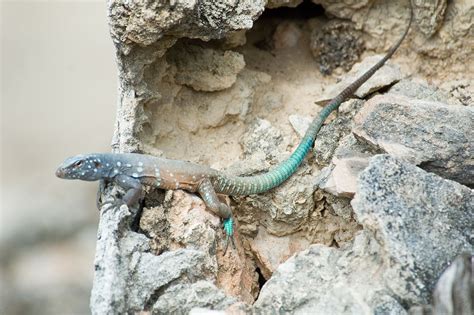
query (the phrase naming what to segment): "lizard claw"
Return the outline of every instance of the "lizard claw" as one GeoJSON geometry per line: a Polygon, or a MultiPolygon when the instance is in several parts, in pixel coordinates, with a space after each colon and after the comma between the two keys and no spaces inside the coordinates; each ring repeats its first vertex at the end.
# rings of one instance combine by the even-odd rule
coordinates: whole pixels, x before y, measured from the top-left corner
{"type": "Polygon", "coordinates": [[[226,235],[225,245],[224,252],[224,256],[226,253],[230,242],[235,250],[235,244],[233,234],[233,221],[232,217],[228,217],[230,218],[224,219],[224,231],[226,235]]]}

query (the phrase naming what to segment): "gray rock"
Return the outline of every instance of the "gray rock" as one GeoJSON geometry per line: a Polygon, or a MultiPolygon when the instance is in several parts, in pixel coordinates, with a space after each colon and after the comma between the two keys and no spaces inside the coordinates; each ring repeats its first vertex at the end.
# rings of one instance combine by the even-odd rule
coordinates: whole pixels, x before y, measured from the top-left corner
{"type": "Polygon", "coordinates": [[[358,139],[367,143],[390,154],[403,158],[421,167],[426,170],[467,185],[474,185],[474,111],[471,107],[459,106],[450,106],[440,103],[415,100],[400,96],[388,94],[383,96],[377,96],[366,103],[355,119],[356,127],[352,130],[358,139]]]}
{"type": "Polygon", "coordinates": [[[194,308],[206,308],[214,310],[222,310],[237,302],[237,299],[226,296],[225,294],[214,285],[206,281],[200,281],[190,284],[178,284],[165,289],[152,307],[152,311],[161,314],[167,314],[171,313],[176,314],[188,314],[194,308]]]}
{"type": "Polygon", "coordinates": [[[305,314],[374,314],[376,309],[382,310],[390,307],[392,314],[405,314],[403,308],[383,285],[379,272],[374,272],[381,269],[381,259],[377,257],[380,249],[378,244],[363,232],[355,238],[354,243],[340,250],[319,245],[313,245],[308,249],[297,254],[279,266],[272,278],[265,283],[254,306],[257,314],[278,313],[305,314]]]}
{"type": "Polygon", "coordinates": [[[436,285],[433,296],[433,314],[438,315],[470,314],[474,314],[474,269],[474,257],[467,254],[458,256],[447,269],[443,273],[436,285]]]}
{"type": "Polygon", "coordinates": [[[448,97],[439,89],[424,82],[422,83],[416,82],[410,79],[404,79],[392,86],[389,91],[390,93],[399,94],[403,95],[407,97],[419,100],[438,102],[444,103],[448,103],[448,97]]]}
{"type": "Polygon", "coordinates": [[[252,1],[248,0],[240,1],[229,0],[217,1],[198,1],[184,0],[182,1],[158,2],[142,1],[114,1],[109,3],[111,33],[116,45],[126,53],[130,52],[131,43],[147,46],[166,36],[197,38],[208,40],[212,38],[220,38],[230,31],[251,28],[255,19],[263,12],[264,1],[252,1]]]}
{"type": "Polygon", "coordinates": [[[433,36],[439,29],[442,25],[444,19],[445,13],[447,6],[447,0],[425,1],[427,0],[416,0],[412,2],[414,13],[414,19],[416,23],[417,27],[422,33],[428,37],[433,36]]]}
{"type": "Polygon", "coordinates": [[[213,91],[222,90],[228,88],[234,84],[238,74],[245,66],[245,62],[243,57],[240,53],[231,51],[220,51],[189,44],[180,43],[173,46],[168,53],[168,61],[177,68],[176,73],[174,78],[176,83],[186,85],[191,87],[197,91],[213,91]]]}
{"type": "Polygon", "coordinates": [[[337,117],[331,121],[323,125],[316,138],[313,150],[314,159],[317,164],[323,166],[330,164],[332,158],[342,139],[349,134],[354,123],[353,119],[364,103],[362,100],[353,99],[342,103],[337,117]]]}
{"type": "Polygon", "coordinates": [[[406,314],[405,307],[426,303],[436,278],[447,264],[459,253],[465,251],[474,251],[472,232],[473,228],[474,192],[464,186],[428,173],[414,166],[385,155],[373,157],[368,168],[362,173],[353,207],[364,230],[357,235],[352,243],[339,249],[314,244],[307,250],[298,253],[277,268],[271,279],[265,283],[255,304],[255,313],[334,314],[406,314]]]}
{"type": "Polygon", "coordinates": [[[155,302],[157,298],[156,293],[173,284],[186,283],[200,279],[209,279],[214,267],[206,264],[206,258],[202,251],[185,249],[167,252],[159,256],[151,255],[147,237],[142,234],[135,233],[130,230],[132,214],[125,205],[118,209],[102,208],[101,217],[98,233],[98,239],[95,262],[95,271],[94,283],[91,298],[91,309],[93,314],[98,314],[136,312],[150,308],[155,302]]]}
{"type": "Polygon", "coordinates": [[[311,118],[298,115],[290,115],[288,118],[291,125],[300,138],[303,138],[306,131],[310,124],[311,124],[312,120],[311,118]]]}
{"type": "Polygon", "coordinates": [[[383,277],[388,288],[405,303],[412,304],[428,301],[435,282],[445,267],[461,252],[474,252],[474,220],[474,191],[453,181],[445,180],[436,175],[428,173],[410,164],[401,161],[387,155],[378,155],[371,159],[369,167],[361,173],[357,192],[352,204],[357,220],[384,248],[384,259],[391,262],[389,268],[384,272],[383,277]]]}
{"type": "Polygon", "coordinates": [[[310,43],[311,52],[318,63],[320,72],[326,75],[330,75],[335,68],[340,67],[346,71],[350,70],[351,68],[359,58],[364,48],[364,43],[362,39],[361,32],[356,30],[353,23],[341,20],[331,20],[322,27],[314,27],[311,32],[310,43]]]}
{"type": "MultiPolygon", "coordinates": [[[[388,62],[383,66],[368,80],[358,88],[354,95],[360,98],[362,98],[374,92],[401,80],[402,78],[402,74],[398,66],[390,62],[388,62]]],[[[357,79],[368,69],[379,61],[384,56],[380,55],[373,56],[370,56],[362,60],[362,62],[356,64],[352,67],[351,71],[344,75],[341,81],[340,81],[324,92],[323,96],[317,100],[317,103],[323,104],[336,96],[345,88],[357,79]]]]}

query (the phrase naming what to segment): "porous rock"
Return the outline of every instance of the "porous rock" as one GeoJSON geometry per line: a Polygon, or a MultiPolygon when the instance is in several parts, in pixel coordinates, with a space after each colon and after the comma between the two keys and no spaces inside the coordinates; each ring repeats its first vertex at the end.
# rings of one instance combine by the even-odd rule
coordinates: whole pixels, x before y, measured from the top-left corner
{"type": "Polygon", "coordinates": [[[444,268],[458,255],[464,252],[474,253],[474,241],[472,233],[474,229],[474,191],[457,183],[426,172],[410,164],[387,155],[377,155],[371,159],[369,166],[359,176],[358,189],[352,204],[357,220],[381,245],[385,251],[384,257],[390,261],[390,266],[383,275],[387,285],[394,293],[406,303],[410,304],[428,301],[436,280],[441,274],[444,268]],[[396,279],[403,279],[402,283],[396,279]]]}
{"type": "MultiPolygon", "coordinates": [[[[257,283],[254,274],[254,266],[243,257],[241,239],[237,233],[235,240],[236,248],[230,248],[224,256],[224,242],[225,236],[222,230],[221,220],[215,215],[206,210],[204,202],[198,196],[179,190],[168,192],[163,203],[156,207],[144,208],[140,222],[140,230],[149,237],[150,246],[154,255],[160,255],[169,251],[175,251],[182,248],[189,248],[201,251],[207,264],[212,267],[209,276],[205,279],[211,284],[216,283],[227,295],[240,296],[243,301],[250,302],[255,298],[257,283]]],[[[238,231],[238,225],[234,228],[238,231]]]]}
{"type": "MultiPolygon", "coordinates": [[[[399,67],[389,62],[388,62],[383,66],[368,80],[357,89],[354,95],[360,98],[362,98],[380,89],[397,82],[402,79],[402,74],[399,67]]],[[[342,80],[326,91],[321,98],[316,101],[319,103],[324,103],[333,98],[363,74],[368,69],[379,61],[383,56],[370,56],[366,58],[361,62],[354,65],[349,73],[345,74],[342,80]]]]}
{"type": "Polygon", "coordinates": [[[109,1],[109,14],[112,37],[114,42],[127,54],[132,43],[147,46],[166,36],[197,38],[208,40],[212,38],[221,38],[228,32],[243,29],[249,29],[253,24],[253,20],[263,12],[264,1],[252,1],[248,0],[240,1],[231,0],[205,1],[182,0],[165,2],[157,1],[141,1],[109,1]]]}
{"type": "Polygon", "coordinates": [[[430,37],[436,33],[442,25],[442,24],[447,6],[447,0],[425,1],[427,0],[413,0],[412,4],[414,8],[414,19],[419,30],[428,37],[430,37]]]}
{"type": "Polygon", "coordinates": [[[474,192],[466,187],[426,172],[414,166],[386,155],[379,155],[371,159],[367,169],[361,174],[356,196],[352,204],[358,220],[365,228],[355,238],[353,243],[337,249],[314,244],[306,250],[298,253],[279,266],[272,278],[265,283],[255,304],[256,312],[285,312],[299,314],[313,313],[330,314],[375,314],[379,313],[406,314],[406,307],[427,302],[435,280],[454,257],[464,251],[474,252],[474,246],[471,233],[473,228],[474,192]]]}
{"type": "Polygon", "coordinates": [[[188,314],[193,308],[203,308],[215,310],[223,310],[237,302],[237,299],[227,296],[214,285],[206,281],[198,281],[191,284],[179,284],[165,289],[154,304],[152,310],[154,313],[165,314],[173,313],[178,314],[188,314]]]}
{"type": "Polygon", "coordinates": [[[426,170],[470,186],[474,183],[474,131],[473,127],[474,115],[474,109],[463,106],[450,106],[440,103],[411,99],[395,95],[388,94],[383,96],[377,96],[366,103],[355,119],[356,127],[352,130],[356,137],[388,153],[405,159],[420,166],[426,170]]]}
{"type": "Polygon", "coordinates": [[[95,271],[94,283],[91,298],[91,309],[93,314],[137,312],[145,309],[153,305],[156,292],[172,284],[189,283],[190,279],[205,279],[212,278],[212,274],[215,270],[215,265],[209,264],[203,252],[192,249],[182,249],[165,253],[159,256],[149,253],[150,248],[146,237],[142,234],[136,233],[129,229],[133,221],[131,211],[125,206],[112,210],[106,206],[101,210],[101,218],[98,231],[98,242],[95,261],[95,271]]]}
{"type": "Polygon", "coordinates": [[[295,7],[299,5],[299,4],[303,2],[303,0],[268,0],[266,7],[272,9],[272,8],[285,7],[295,7]]]}
{"type": "Polygon", "coordinates": [[[351,23],[338,20],[333,20],[321,27],[314,27],[311,33],[310,44],[311,52],[319,64],[320,72],[327,75],[332,73],[335,68],[341,67],[347,72],[359,58],[364,48],[364,44],[360,32],[356,31],[351,23]]]}
{"type": "Polygon", "coordinates": [[[186,85],[191,87],[197,91],[215,91],[228,88],[235,83],[237,75],[245,66],[245,62],[242,55],[237,52],[229,51],[220,51],[195,45],[189,45],[177,44],[171,48],[168,54],[168,61],[177,68],[176,73],[174,78],[176,83],[186,85]]]}
{"type": "MultiPolygon", "coordinates": [[[[358,113],[354,120],[347,123],[352,127],[352,134],[347,134],[333,148],[332,161],[319,176],[317,181],[320,188],[337,196],[352,197],[355,193],[358,174],[367,166],[369,158],[375,154],[386,153],[408,160],[426,170],[470,186],[474,177],[474,162],[472,158],[474,151],[473,135],[471,126],[474,119],[473,112],[469,107],[448,105],[434,100],[447,100],[446,96],[439,91],[430,88],[422,84],[403,82],[392,87],[389,94],[374,97],[366,103],[358,113]],[[429,98],[434,101],[424,101],[429,98]],[[443,117],[442,122],[438,117],[443,117]]],[[[319,141],[325,144],[323,136],[319,141]]],[[[330,123],[326,128],[333,128],[330,123]]],[[[321,152],[321,157],[328,153],[321,152]]],[[[325,129],[321,129],[322,137],[325,129]]]]}

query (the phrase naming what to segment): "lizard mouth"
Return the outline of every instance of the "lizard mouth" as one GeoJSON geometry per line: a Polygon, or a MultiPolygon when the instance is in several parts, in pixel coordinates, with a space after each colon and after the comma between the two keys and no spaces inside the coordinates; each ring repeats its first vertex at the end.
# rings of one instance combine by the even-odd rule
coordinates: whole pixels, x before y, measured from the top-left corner
{"type": "Polygon", "coordinates": [[[62,168],[58,168],[55,173],[58,178],[64,178],[65,174],[64,170],[62,168]]]}

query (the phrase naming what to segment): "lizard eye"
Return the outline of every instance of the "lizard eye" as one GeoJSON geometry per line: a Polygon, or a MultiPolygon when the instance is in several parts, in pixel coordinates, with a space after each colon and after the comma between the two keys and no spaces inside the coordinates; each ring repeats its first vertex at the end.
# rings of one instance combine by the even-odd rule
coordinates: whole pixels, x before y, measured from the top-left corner
{"type": "Polygon", "coordinates": [[[74,169],[75,168],[76,168],[80,167],[83,163],[83,161],[81,160],[76,162],[73,164],[74,169]]]}

